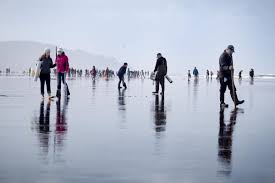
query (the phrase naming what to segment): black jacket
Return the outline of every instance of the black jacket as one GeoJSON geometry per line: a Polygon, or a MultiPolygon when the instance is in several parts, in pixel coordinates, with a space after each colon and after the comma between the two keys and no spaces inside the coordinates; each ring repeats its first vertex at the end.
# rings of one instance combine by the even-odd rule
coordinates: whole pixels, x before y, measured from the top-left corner
{"type": "Polygon", "coordinates": [[[119,70],[117,74],[118,77],[123,77],[126,72],[127,68],[128,67],[122,66],[119,70]]]}
{"type": "Polygon", "coordinates": [[[156,78],[157,77],[160,76],[160,77],[164,76],[163,77],[167,74],[167,62],[165,58],[163,57],[161,57],[157,59],[156,65],[154,71],[154,72],[158,71],[157,74],[156,78]]]}
{"type": "Polygon", "coordinates": [[[43,56],[39,59],[42,63],[41,64],[41,68],[40,66],[41,70],[40,73],[43,74],[50,74],[51,72],[51,70],[49,70],[57,65],[55,64],[53,64],[53,62],[51,58],[50,57],[46,58],[47,57],[43,56]]]}
{"type": "Polygon", "coordinates": [[[222,78],[224,77],[231,78],[231,70],[229,70],[229,65],[230,67],[233,63],[233,59],[232,55],[229,55],[225,50],[221,55],[219,59],[220,73],[220,77],[222,78]]]}

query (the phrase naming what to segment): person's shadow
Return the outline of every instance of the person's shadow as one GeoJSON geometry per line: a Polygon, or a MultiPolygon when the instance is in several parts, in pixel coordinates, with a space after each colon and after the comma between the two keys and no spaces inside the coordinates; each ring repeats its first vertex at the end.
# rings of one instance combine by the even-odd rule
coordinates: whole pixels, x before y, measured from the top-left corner
{"type": "Polygon", "coordinates": [[[155,98],[155,106],[154,111],[155,129],[156,132],[162,132],[166,130],[166,122],[167,124],[166,117],[167,119],[164,103],[164,95],[161,96],[161,102],[159,99],[159,95],[156,95],[155,98]]]}
{"type": "Polygon", "coordinates": [[[234,125],[235,127],[237,121],[237,117],[239,113],[244,113],[244,110],[239,108],[235,108],[235,109],[231,111],[229,120],[226,121],[224,116],[224,108],[220,108],[219,119],[219,126],[218,145],[218,160],[222,168],[218,172],[223,175],[228,176],[232,175],[231,174],[232,168],[232,163],[231,165],[232,159],[232,151],[233,139],[234,125]]]}

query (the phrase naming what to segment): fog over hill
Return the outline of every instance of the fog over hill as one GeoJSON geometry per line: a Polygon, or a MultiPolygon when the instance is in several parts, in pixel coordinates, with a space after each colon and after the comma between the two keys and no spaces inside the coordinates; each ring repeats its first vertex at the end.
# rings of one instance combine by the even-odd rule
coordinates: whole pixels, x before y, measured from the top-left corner
{"type": "MultiPolygon", "coordinates": [[[[23,41],[8,41],[4,42],[0,42],[0,70],[3,70],[9,66],[12,70],[19,71],[25,70],[30,67],[34,67],[35,62],[44,51],[45,48],[50,48],[52,52],[51,55],[54,61],[55,57],[55,47],[57,46],[37,42],[23,41]]],[[[66,54],[69,58],[70,67],[83,69],[90,68],[94,65],[98,68],[103,69],[107,67],[111,68],[116,70],[120,65],[120,64],[115,58],[102,55],[97,55],[86,52],[82,50],[71,50],[67,48],[64,48],[66,54]]]]}

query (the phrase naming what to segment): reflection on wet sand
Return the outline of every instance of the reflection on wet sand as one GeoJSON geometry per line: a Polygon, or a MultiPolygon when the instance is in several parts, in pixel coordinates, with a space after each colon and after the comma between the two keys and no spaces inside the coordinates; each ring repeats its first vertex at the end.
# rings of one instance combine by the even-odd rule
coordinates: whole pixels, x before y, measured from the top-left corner
{"type": "Polygon", "coordinates": [[[121,118],[119,125],[120,130],[121,129],[125,129],[127,128],[126,123],[126,109],[125,94],[126,89],[119,89],[118,92],[118,111],[121,118]]]}
{"type": "Polygon", "coordinates": [[[250,78],[250,85],[254,85],[254,78],[250,78]]]}
{"type": "Polygon", "coordinates": [[[37,128],[39,136],[39,145],[41,149],[44,154],[48,154],[49,152],[50,136],[49,138],[50,126],[50,112],[51,104],[50,100],[47,104],[46,110],[44,114],[44,102],[43,100],[40,104],[39,122],[37,128]]]}
{"type": "Polygon", "coordinates": [[[218,146],[218,160],[221,166],[221,170],[217,171],[223,175],[229,176],[231,175],[232,167],[232,163],[231,165],[232,159],[232,155],[233,135],[234,127],[236,123],[237,119],[237,115],[240,113],[244,113],[243,109],[237,108],[231,111],[230,117],[229,121],[225,121],[224,112],[224,107],[220,109],[219,119],[220,129],[219,127],[218,146]]]}
{"type": "Polygon", "coordinates": [[[155,106],[154,111],[155,129],[156,132],[161,132],[165,131],[166,127],[166,113],[164,105],[164,97],[162,94],[161,99],[161,104],[159,104],[160,100],[159,102],[159,95],[156,95],[155,98],[155,106]]]}
{"type": "Polygon", "coordinates": [[[121,89],[123,90],[118,90],[118,98],[119,110],[126,110],[125,97],[125,89],[121,89]]]}
{"type": "Polygon", "coordinates": [[[58,149],[59,147],[61,151],[64,145],[65,136],[67,132],[67,115],[66,117],[68,102],[69,104],[69,99],[64,99],[62,109],[61,108],[61,102],[59,99],[56,103],[56,125],[54,141],[54,151],[56,150],[56,146],[58,149]]]}
{"type": "Polygon", "coordinates": [[[194,109],[198,108],[197,107],[198,94],[199,88],[199,78],[198,77],[194,77],[193,89],[193,93],[194,99],[193,98],[194,104],[194,109]]]}
{"type": "Polygon", "coordinates": [[[92,96],[94,97],[95,96],[96,84],[96,80],[94,78],[92,81],[92,96]]]}
{"type": "Polygon", "coordinates": [[[240,86],[242,83],[242,78],[240,78],[238,80],[240,86]]]}
{"type": "Polygon", "coordinates": [[[45,103],[43,100],[40,104],[39,113],[39,117],[35,116],[34,119],[35,124],[35,128],[37,131],[37,133],[39,141],[39,147],[40,147],[43,158],[48,158],[47,156],[51,153],[51,149],[53,148],[53,150],[54,156],[56,152],[61,152],[64,145],[65,135],[67,131],[66,113],[68,102],[68,100],[64,100],[63,105],[61,110],[60,100],[56,102],[56,122],[54,134],[54,141],[55,142],[51,143],[51,136],[52,136],[51,132],[52,132],[50,123],[51,101],[48,101],[46,108],[45,110],[44,107],[45,103]],[[50,146],[53,144],[53,147],[50,146]]]}

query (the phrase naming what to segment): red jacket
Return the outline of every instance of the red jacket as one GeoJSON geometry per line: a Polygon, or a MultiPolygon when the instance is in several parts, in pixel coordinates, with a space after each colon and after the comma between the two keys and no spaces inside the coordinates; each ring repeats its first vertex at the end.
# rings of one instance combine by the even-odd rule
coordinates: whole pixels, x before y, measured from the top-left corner
{"type": "Polygon", "coordinates": [[[57,68],[57,72],[60,73],[68,72],[69,70],[69,66],[68,57],[64,54],[65,55],[61,55],[57,56],[56,61],[55,60],[57,68]]]}

